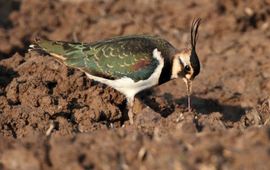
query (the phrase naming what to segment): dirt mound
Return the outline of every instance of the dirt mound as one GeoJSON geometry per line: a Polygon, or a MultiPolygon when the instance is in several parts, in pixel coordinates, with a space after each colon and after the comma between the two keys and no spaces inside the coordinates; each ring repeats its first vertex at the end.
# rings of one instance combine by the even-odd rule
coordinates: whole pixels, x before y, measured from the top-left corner
{"type": "Polygon", "coordinates": [[[270,36],[269,26],[270,6],[268,1],[238,2],[234,1],[214,2],[206,0],[200,2],[171,0],[167,1],[152,0],[146,1],[139,0],[133,1],[120,0],[96,1],[76,1],[70,0],[48,1],[25,0],[0,2],[0,41],[0,169],[170,169],[265,169],[269,168],[270,112],[270,51],[268,47],[270,36]],[[182,80],[175,80],[139,94],[135,102],[135,123],[131,126],[127,120],[126,102],[124,96],[111,88],[91,80],[78,70],[69,68],[57,62],[49,56],[27,51],[30,43],[38,37],[56,40],[91,42],[118,35],[141,34],[159,34],[180,49],[186,47],[189,41],[189,27],[192,20],[200,16],[203,20],[200,30],[197,50],[202,64],[202,73],[194,80],[192,102],[193,112],[186,112],[186,89],[182,80]]]}

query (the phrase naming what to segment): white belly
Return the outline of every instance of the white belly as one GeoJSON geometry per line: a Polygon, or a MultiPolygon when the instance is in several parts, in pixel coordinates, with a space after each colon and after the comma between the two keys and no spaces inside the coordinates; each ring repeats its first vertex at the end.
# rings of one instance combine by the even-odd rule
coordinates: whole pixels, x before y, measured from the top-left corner
{"type": "Polygon", "coordinates": [[[159,62],[159,64],[151,76],[146,80],[142,80],[135,82],[130,78],[126,77],[124,77],[120,79],[114,80],[110,80],[103,78],[91,75],[86,73],[86,74],[89,78],[107,85],[117,90],[122,93],[128,98],[132,98],[139,92],[145,89],[149,88],[158,84],[159,79],[162,69],[164,65],[164,60],[162,57],[160,52],[156,49],[153,52],[153,57],[157,59],[159,62]]]}

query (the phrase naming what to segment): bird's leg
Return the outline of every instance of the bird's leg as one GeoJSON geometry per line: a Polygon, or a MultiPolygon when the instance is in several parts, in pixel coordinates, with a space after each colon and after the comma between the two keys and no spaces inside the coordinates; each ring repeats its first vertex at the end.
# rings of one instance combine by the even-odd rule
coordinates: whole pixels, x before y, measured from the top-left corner
{"type": "Polygon", "coordinates": [[[133,118],[134,114],[133,116],[133,111],[134,97],[130,97],[128,98],[127,99],[128,112],[128,116],[129,118],[130,124],[133,124],[134,123],[133,118]]]}
{"type": "Polygon", "coordinates": [[[192,85],[192,81],[190,80],[185,79],[185,81],[187,89],[188,104],[188,111],[191,112],[191,98],[190,95],[191,97],[192,85]]]}

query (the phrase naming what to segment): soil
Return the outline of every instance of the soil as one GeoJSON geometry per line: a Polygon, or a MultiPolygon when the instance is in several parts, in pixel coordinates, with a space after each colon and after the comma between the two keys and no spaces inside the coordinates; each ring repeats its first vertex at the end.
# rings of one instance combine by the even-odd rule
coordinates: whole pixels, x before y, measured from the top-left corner
{"type": "Polygon", "coordinates": [[[270,0],[255,1],[218,1],[204,0],[200,1],[158,0],[138,0],[134,1],[120,0],[77,1],[73,0],[40,1],[32,0],[16,1],[0,1],[0,170],[79,169],[120,169],[176,169],[268,169],[270,165],[270,60],[270,0]],[[139,94],[135,102],[135,125],[129,125],[124,96],[111,88],[91,80],[78,70],[69,68],[59,63],[49,56],[28,51],[28,46],[38,37],[54,40],[92,42],[119,35],[142,34],[159,34],[180,49],[188,46],[190,24],[195,17],[202,18],[197,49],[202,65],[201,74],[193,81],[192,112],[187,111],[185,83],[180,79],[172,81],[139,94]]]}

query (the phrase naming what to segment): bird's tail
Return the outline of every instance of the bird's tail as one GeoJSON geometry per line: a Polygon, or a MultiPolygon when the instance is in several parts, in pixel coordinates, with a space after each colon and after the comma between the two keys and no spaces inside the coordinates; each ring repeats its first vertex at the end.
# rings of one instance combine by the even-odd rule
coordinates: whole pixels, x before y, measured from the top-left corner
{"type": "Polygon", "coordinates": [[[42,49],[38,44],[38,42],[41,40],[38,38],[36,38],[33,43],[34,44],[30,44],[28,50],[28,52],[35,51],[42,51],[42,49]]]}
{"type": "Polygon", "coordinates": [[[65,53],[64,44],[66,43],[62,42],[58,42],[48,40],[44,40],[36,39],[33,44],[30,45],[28,51],[38,51],[36,52],[48,54],[56,58],[61,60],[65,60],[66,58],[64,57],[65,53]]]}

